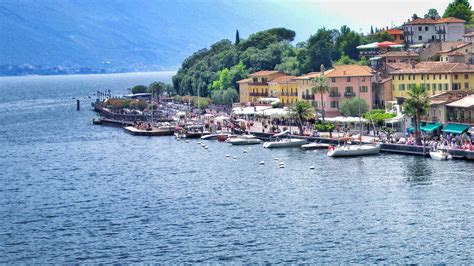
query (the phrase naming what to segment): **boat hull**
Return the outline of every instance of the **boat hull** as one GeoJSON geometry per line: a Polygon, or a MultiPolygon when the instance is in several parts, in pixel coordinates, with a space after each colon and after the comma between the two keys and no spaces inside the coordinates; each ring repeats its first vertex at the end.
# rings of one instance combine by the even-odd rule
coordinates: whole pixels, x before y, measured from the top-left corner
{"type": "Polygon", "coordinates": [[[235,139],[231,139],[228,143],[232,144],[233,145],[253,145],[260,144],[262,141],[259,139],[241,139],[237,138],[235,139]]]}
{"type": "Polygon", "coordinates": [[[150,130],[146,130],[138,129],[132,126],[123,127],[125,128],[123,129],[128,133],[132,135],[143,136],[169,136],[173,135],[175,131],[174,130],[173,128],[165,129],[155,128],[150,130]]]}
{"type": "Polygon", "coordinates": [[[301,146],[302,149],[307,150],[323,149],[327,149],[330,145],[331,144],[319,143],[309,143],[311,144],[306,144],[301,146]]]}
{"type": "Polygon", "coordinates": [[[346,157],[359,156],[372,155],[379,154],[380,152],[380,145],[350,145],[352,146],[334,148],[329,150],[327,155],[330,157],[346,157]]]}
{"type": "Polygon", "coordinates": [[[281,148],[296,147],[300,147],[308,142],[304,139],[289,139],[291,140],[286,140],[270,142],[265,142],[263,145],[264,148],[281,148]]]}
{"type": "Polygon", "coordinates": [[[431,152],[429,153],[431,158],[437,160],[448,160],[452,159],[452,156],[446,153],[440,152],[431,152]]]}

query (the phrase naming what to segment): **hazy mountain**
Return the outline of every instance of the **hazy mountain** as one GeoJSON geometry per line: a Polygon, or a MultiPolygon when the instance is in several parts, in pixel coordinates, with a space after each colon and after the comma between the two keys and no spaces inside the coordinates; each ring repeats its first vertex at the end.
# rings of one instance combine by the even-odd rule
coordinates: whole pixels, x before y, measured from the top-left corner
{"type": "MultiPolygon", "coordinates": [[[[186,56],[223,38],[234,39],[235,30],[239,29],[242,38],[255,31],[277,26],[301,26],[301,30],[308,32],[310,28],[316,30],[318,25],[312,26],[310,21],[318,14],[305,9],[289,12],[284,3],[249,1],[241,1],[161,0],[157,1],[147,0],[0,0],[0,65],[18,65],[27,64],[41,66],[65,66],[76,67],[140,69],[176,69],[186,56]]],[[[292,28],[299,33],[299,29],[292,28]]]]}

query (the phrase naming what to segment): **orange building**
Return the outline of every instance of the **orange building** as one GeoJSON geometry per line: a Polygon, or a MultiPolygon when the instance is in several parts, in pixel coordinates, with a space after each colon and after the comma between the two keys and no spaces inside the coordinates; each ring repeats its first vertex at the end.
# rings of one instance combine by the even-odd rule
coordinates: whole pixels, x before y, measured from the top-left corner
{"type": "Polygon", "coordinates": [[[403,30],[397,29],[389,29],[382,32],[387,32],[389,34],[393,37],[394,37],[394,41],[392,42],[399,44],[404,44],[404,34],[403,30]]]}

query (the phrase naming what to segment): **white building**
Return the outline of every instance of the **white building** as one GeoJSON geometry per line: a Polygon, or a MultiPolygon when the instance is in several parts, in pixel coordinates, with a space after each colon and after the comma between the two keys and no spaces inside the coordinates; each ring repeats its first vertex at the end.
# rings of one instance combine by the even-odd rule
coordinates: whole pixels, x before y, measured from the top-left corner
{"type": "Polygon", "coordinates": [[[432,19],[431,18],[425,19],[416,19],[404,25],[404,30],[405,42],[408,44],[414,44],[431,42],[440,41],[447,42],[462,41],[464,33],[464,25],[465,21],[457,18],[449,17],[448,18],[432,19]]]}

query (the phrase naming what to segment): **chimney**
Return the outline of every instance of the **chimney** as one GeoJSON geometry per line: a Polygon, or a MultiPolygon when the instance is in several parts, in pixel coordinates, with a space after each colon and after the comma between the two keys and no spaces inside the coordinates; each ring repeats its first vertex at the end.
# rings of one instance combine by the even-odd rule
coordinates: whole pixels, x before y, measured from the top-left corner
{"type": "Polygon", "coordinates": [[[410,62],[412,69],[415,69],[416,63],[417,62],[412,61],[410,62]]]}

